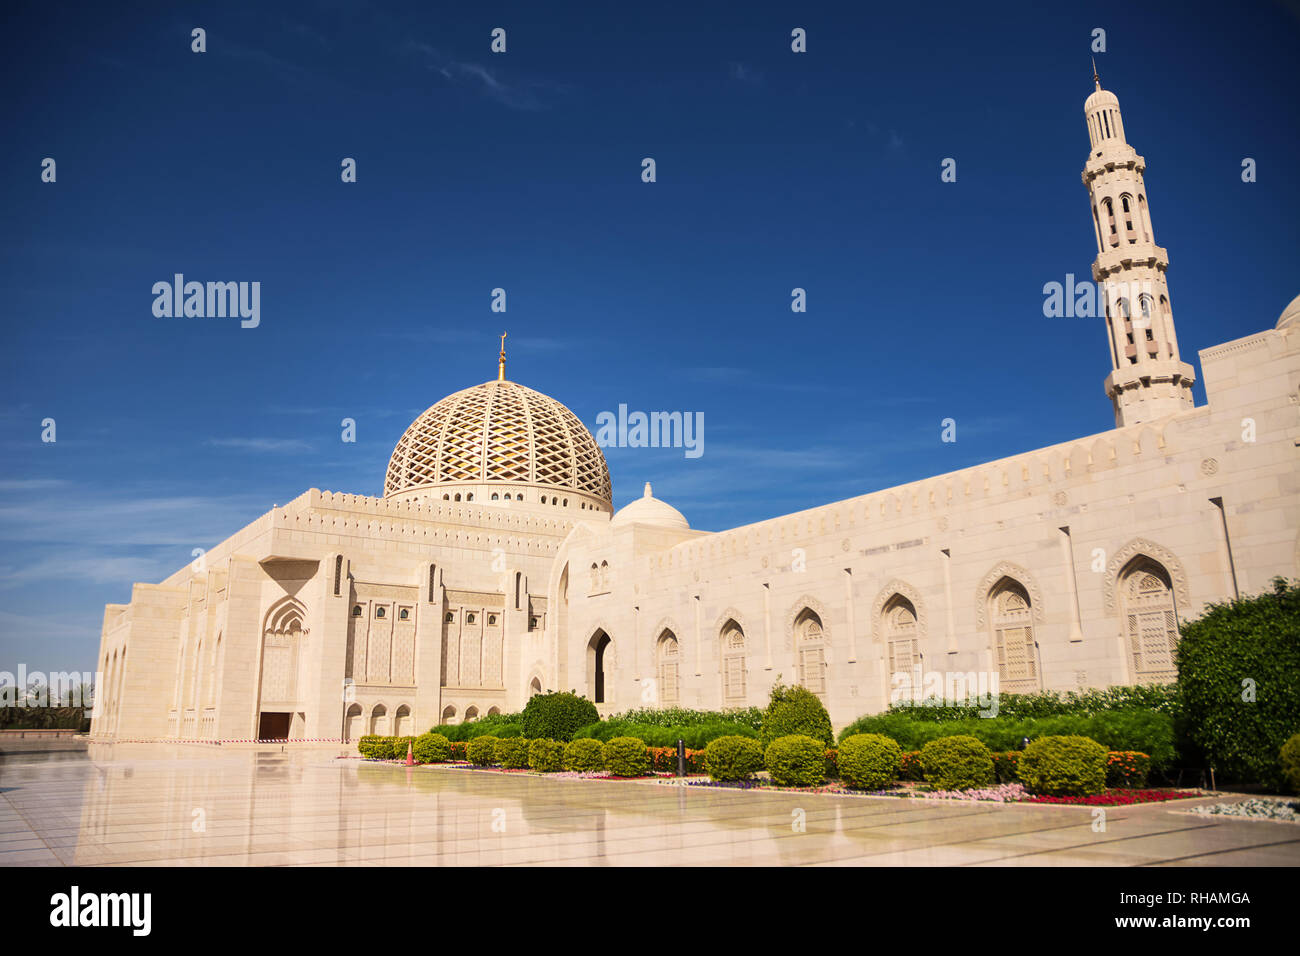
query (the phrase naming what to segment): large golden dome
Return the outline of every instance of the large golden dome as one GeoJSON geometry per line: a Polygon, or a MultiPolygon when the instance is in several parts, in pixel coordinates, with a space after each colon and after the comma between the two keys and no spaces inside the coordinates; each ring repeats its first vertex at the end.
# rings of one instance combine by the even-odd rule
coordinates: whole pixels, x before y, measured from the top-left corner
{"type": "MultiPolygon", "coordinates": [[[[610,506],[611,486],[607,463],[592,435],[573,412],[558,401],[509,380],[494,380],[457,392],[432,405],[411,424],[396,445],[387,469],[384,493],[386,497],[414,492],[427,493],[447,491],[446,486],[462,486],[469,501],[521,500],[524,487],[575,493],[610,506]]],[[[528,501],[538,501],[538,495],[528,494],[528,501]]]]}

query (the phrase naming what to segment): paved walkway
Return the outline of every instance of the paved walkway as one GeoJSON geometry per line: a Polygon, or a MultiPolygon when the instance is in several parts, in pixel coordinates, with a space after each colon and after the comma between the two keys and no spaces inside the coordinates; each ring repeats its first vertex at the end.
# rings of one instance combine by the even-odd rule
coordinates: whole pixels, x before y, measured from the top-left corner
{"type": "Polygon", "coordinates": [[[731,791],[637,783],[547,779],[442,768],[408,768],[335,759],[332,751],[227,750],[194,746],[93,745],[88,753],[0,754],[0,865],[824,865],[1300,865],[1300,826],[1174,813],[1167,804],[1108,809],[1105,832],[1095,832],[1090,808],[1003,805],[731,791]]]}

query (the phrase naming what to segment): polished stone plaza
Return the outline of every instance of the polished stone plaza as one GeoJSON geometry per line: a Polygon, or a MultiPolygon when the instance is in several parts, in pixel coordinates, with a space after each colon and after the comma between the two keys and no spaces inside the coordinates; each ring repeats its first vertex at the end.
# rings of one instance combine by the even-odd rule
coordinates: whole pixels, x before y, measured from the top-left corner
{"type": "Polygon", "coordinates": [[[410,768],[338,758],[336,750],[228,749],[195,745],[116,745],[84,752],[0,754],[0,865],[658,865],[1171,865],[1300,866],[1300,826],[1188,815],[1157,804],[1107,810],[1105,832],[1095,832],[1089,808],[980,804],[807,794],[742,792],[641,782],[552,779],[440,767],[410,768]]]}

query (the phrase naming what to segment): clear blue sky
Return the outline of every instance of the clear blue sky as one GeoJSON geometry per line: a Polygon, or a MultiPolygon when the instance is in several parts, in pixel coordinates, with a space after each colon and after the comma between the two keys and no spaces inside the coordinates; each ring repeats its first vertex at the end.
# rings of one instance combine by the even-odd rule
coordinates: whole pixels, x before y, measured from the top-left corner
{"type": "Polygon", "coordinates": [[[1099,72],[1120,99],[1130,140],[1144,157],[1156,240],[1171,252],[1170,291],[1182,355],[1269,327],[1300,287],[1297,4],[1006,4],[500,4],[202,3],[7,4],[0,42],[3,338],[0,402],[0,670],[93,668],[103,604],[128,600],[132,580],[159,580],[265,511],[311,487],[378,495],[391,447],[417,413],[448,393],[494,377],[498,334],[509,329],[509,377],[564,401],[593,431],[597,413],[618,408],[704,412],[705,451],[610,449],[616,506],[638,495],[646,479],[699,528],[723,529],[1109,429],[1107,340],[1100,320],[1043,318],[1043,283],[1087,276],[1096,250],[1083,185],[1091,30],[1108,31],[1099,72]],[[191,279],[261,282],[261,327],[246,331],[232,319],[155,318],[151,286],[179,272],[191,279]],[[807,289],[808,314],[790,313],[791,288],[807,289]],[[807,29],[809,53],[790,52],[791,28],[807,29]],[[488,311],[493,287],[508,292],[506,316],[488,311]],[[493,27],[507,29],[507,53],[488,51],[493,27]],[[340,182],[342,158],[358,160],[358,183],[340,182]],[[942,418],[957,419],[958,442],[939,442],[942,418]],[[340,442],[341,418],[357,420],[358,442],[340,442]],[[1241,183],[1242,158],[1258,161],[1258,183],[1241,183]],[[656,158],[658,182],[640,182],[642,158],[656,158]],[[194,26],[207,29],[207,53],[190,52],[194,26]],[[42,418],[57,420],[57,443],[40,442],[42,418]],[[939,181],[944,157],[957,159],[957,183],[939,181]],[[44,157],[57,160],[57,183],[39,181],[44,157]]]}

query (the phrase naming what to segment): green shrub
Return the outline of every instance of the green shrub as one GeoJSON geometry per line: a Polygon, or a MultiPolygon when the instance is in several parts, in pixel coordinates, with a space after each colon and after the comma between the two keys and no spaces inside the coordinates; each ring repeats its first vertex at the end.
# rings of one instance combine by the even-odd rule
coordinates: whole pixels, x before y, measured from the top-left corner
{"type": "Polygon", "coordinates": [[[1112,751],[1107,754],[1106,775],[1106,786],[1141,790],[1145,787],[1151,767],[1150,757],[1143,753],[1131,751],[1112,751]]]}
{"type": "Polygon", "coordinates": [[[528,756],[528,765],[532,770],[542,773],[557,772],[563,770],[564,743],[559,741],[541,738],[531,740],[529,745],[528,756]]]}
{"type": "Polygon", "coordinates": [[[384,760],[393,759],[394,753],[393,747],[395,738],[384,736],[368,735],[358,740],[358,750],[365,756],[371,759],[384,760]]]}
{"type": "Polygon", "coordinates": [[[1115,751],[1138,751],[1151,755],[1153,768],[1163,769],[1172,765],[1176,756],[1174,718],[1167,713],[1139,710],[1116,710],[1087,715],[1065,715],[1028,719],[995,718],[940,721],[922,721],[906,714],[889,712],[857,719],[841,735],[842,740],[856,733],[877,733],[895,739],[904,750],[918,750],[931,741],[948,736],[971,736],[983,742],[990,750],[1005,752],[1019,749],[1024,738],[1036,739],[1046,736],[1086,736],[1115,751]]]}
{"type": "Polygon", "coordinates": [[[824,773],[827,778],[838,779],[840,775],[838,764],[838,750],[834,748],[829,748],[825,750],[825,756],[824,773]]]}
{"type": "Polygon", "coordinates": [[[718,711],[703,711],[677,707],[663,708],[642,708],[627,711],[613,716],[611,720],[647,726],[670,728],[687,728],[713,724],[743,724],[755,731],[761,730],[763,711],[756,707],[729,708],[718,711]]]}
{"type": "Polygon", "coordinates": [[[899,780],[918,782],[924,779],[923,772],[920,761],[920,750],[903,751],[899,774],[899,780]]]}
{"type": "Polygon", "coordinates": [[[471,739],[466,745],[466,755],[470,763],[479,766],[489,766],[497,762],[496,749],[498,742],[498,738],[490,735],[482,735],[471,739]]]}
{"type": "Polygon", "coordinates": [[[768,745],[764,755],[764,764],[773,781],[779,785],[797,787],[812,786],[822,781],[825,771],[825,759],[826,745],[821,739],[799,734],[777,737],[768,745]]]}
{"type": "Polygon", "coordinates": [[[441,724],[434,728],[433,732],[441,733],[453,742],[466,742],[478,736],[491,735],[501,738],[512,736],[520,736],[521,732],[511,732],[511,727],[521,727],[522,714],[489,714],[457,724],[441,724]]]}
{"type": "Polygon", "coordinates": [[[520,769],[529,767],[529,752],[531,742],[525,738],[514,736],[498,740],[496,746],[496,757],[502,767],[506,769],[520,769]]]}
{"type": "Polygon", "coordinates": [[[605,769],[615,776],[622,777],[637,777],[646,775],[649,770],[649,758],[645,742],[635,737],[616,737],[604,744],[602,754],[605,769]]]}
{"type": "Polygon", "coordinates": [[[392,738],[391,750],[393,759],[405,761],[409,749],[413,751],[414,737],[406,736],[392,738]]]}
{"type": "Polygon", "coordinates": [[[599,741],[590,738],[574,739],[564,749],[564,768],[569,771],[586,772],[600,771],[604,769],[603,744],[599,741]]]}
{"type": "Polygon", "coordinates": [[[833,746],[835,741],[828,713],[819,698],[806,688],[799,686],[787,687],[778,683],[772,689],[769,703],[764,712],[760,740],[766,746],[779,737],[798,735],[808,736],[821,741],[828,747],[833,746]]]}
{"type": "Polygon", "coordinates": [[[571,693],[558,692],[547,694],[538,694],[529,699],[522,714],[521,721],[524,737],[569,741],[577,730],[599,720],[599,714],[594,704],[587,699],[571,693]]]}
{"type": "Polygon", "coordinates": [[[437,733],[427,733],[416,737],[413,745],[414,759],[420,763],[434,763],[445,762],[450,759],[450,743],[446,737],[437,733]]]}
{"type": "Polygon", "coordinates": [[[1280,750],[1279,759],[1283,779],[1292,793],[1300,793],[1300,732],[1289,737],[1280,750]]]}
{"type": "Polygon", "coordinates": [[[925,781],[938,790],[962,790],[989,786],[994,781],[994,766],[989,748],[978,739],[964,734],[933,739],[922,747],[920,760],[925,781]]]}
{"type": "MultiPolygon", "coordinates": [[[[1056,716],[1093,716],[1100,713],[1119,710],[1148,710],[1175,716],[1179,708],[1177,685],[1148,684],[1076,691],[1047,691],[1023,694],[999,694],[996,716],[984,719],[1022,720],[1056,716]]],[[[919,702],[897,703],[890,706],[888,713],[928,722],[977,719],[987,710],[976,703],[957,705],[928,700],[919,702]]]]}
{"type": "Polygon", "coordinates": [[[735,735],[720,737],[710,742],[705,749],[705,767],[711,779],[719,781],[728,780],[745,780],[764,767],[764,756],[762,748],[757,740],[747,737],[735,735]]]}
{"type": "Polygon", "coordinates": [[[1220,773],[1242,780],[1279,788],[1284,784],[1279,754],[1283,745],[1300,724],[1300,585],[1276,577],[1273,591],[1223,604],[1212,604],[1200,619],[1184,624],[1175,657],[1190,736],[1220,773]]]}
{"type": "Polygon", "coordinates": [[[996,781],[1000,784],[1019,782],[1020,778],[1018,769],[1019,761],[1022,755],[1021,751],[1014,750],[1002,752],[992,752],[991,756],[994,762],[994,769],[996,781]]]}
{"type": "Polygon", "coordinates": [[[574,739],[588,737],[606,742],[616,737],[625,736],[635,737],[646,742],[647,746],[675,748],[678,739],[683,740],[688,750],[703,750],[711,741],[724,736],[743,736],[757,738],[758,732],[745,724],[737,723],[708,723],[691,726],[673,727],[630,723],[626,721],[612,719],[589,724],[575,732],[574,739]]]}
{"type": "Polygon", "coordinates": [[[853,788],[874,790],[883,788],[897,779],[902,759],[902,749],[895,741],[881,735],[861,734],[852,736],[842,741],[838,749],[837,760],[839,774],[844,783],[853,788]]]}
{"type": "Polygon", "coordinates": [[[1105,786],[1106,768],[1108,752],[1102,745],[1088,738],[1079,736],[1049,736],[1031,742],[1025,750],[1019,764],[1020,779],[1032,793],[1054,796],[1087,796],[1101,793],[1105,786]]]}

